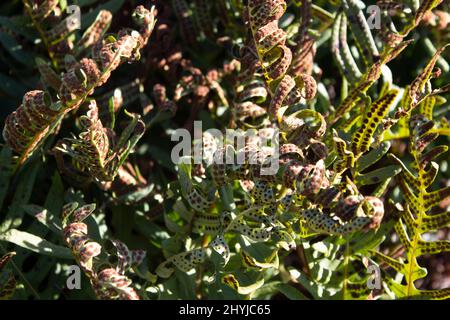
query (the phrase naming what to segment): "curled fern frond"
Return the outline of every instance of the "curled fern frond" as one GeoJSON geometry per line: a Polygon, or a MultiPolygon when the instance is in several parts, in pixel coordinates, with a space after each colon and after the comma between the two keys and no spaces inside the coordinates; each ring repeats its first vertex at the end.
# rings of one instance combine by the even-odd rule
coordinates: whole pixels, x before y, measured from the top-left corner
{"type": "Polygon", "coordinates": [[[138,250],[131,251],[124,243],[113,239],[112,243],[116,249],[117,263],[116,267],[109,266],[105,268],[104,264],[96,260],[103,253],[101,245],[88,237],[88,227],[83,221],[92,214],[95,209],[95,204],[92,204],[79,207],[78,203],[74,202],[65,205],[62,210],[62,214],[64,241],[71,251],[75,259],[89,279],[98,299],[140,300],[140,298],[135,289],[131,286],[133,282],[124,274],[131,266],[140,264],[145,256],[145,252],[138,250]]]}
{"type": "Polygon", "coordinates": [[[59,113],[60,105],[52,104],[50,99],[50,95],[43,91],[36,90],[25,93],[23,99],[22,105],[7,117],[3,131],[3,138],[15,152],[20,153],[27,149],[34,149],[44,135],[45,136],[49,129],[49,125],[59,113]]]}
{"type": "MultiPolygon", "coordinates": [[[[99,181],[113,181],[122,165],[131,151],[144,133],[145,129],[145,124],[141,121],[137,115],[132,115],[133,119],[129,126],[125,130],[120,138],[116,138],[114,132],[109,129],[104,127],[99,117],[98,110],[95,100],[92,100],[87,115],[79,118],[84,131],[79,134],[79,139],[66,139],[59,142],[55,151],[56,156],[60,158],[65,154],[72,158],[73,166],[82,172],[88,173],[95,179],[99,181]]],[[[57,162],[61,164],[65,162],[61,160],[57,162]]]]}
{"type": "Polygon", "coordinates": [[[103,35],[108,29],[112,19],[112,15],[110,11],[106,10],[101,10],[98,14],[95,20],[91,25],[83,34],[79,41],[78,41],[76,46],[77,50],[77,54],[78,54],[95,44],[102,39],[103,35]]]}
{"type": "Polygon", "coordinates": [[[146,44],[154,25],[154,14],[140,5],[135,11],[133,17],[141,28],[139,32],[123,30],[118,33],[118,38],[110,37],[97,43],[93,48],[92,55],[94,59],[84,58],[79,62],[73,59],[65,59],[69,62],[67,72],[63,73],[59,90],[59,99],[51,103],[48,95],[40,91],[31,91],[24,96],[23,105],[10,115],[3,131],[4,139],[19,156],[18,165],[22,165],[27,158],[34,152],[43,141],[57,126],[67,113],[76,109],[85,101],[87,97],[93,94],[95,88],[105,83],[109,78],[112,72],[125,60],[131,61],[139,58],[139,50],[146,44]]]}
{"type": "Polygon", "coordinates": [[[255,52],[253,53],[258,59],[268,84],[269,89],[273,96],[269,109],[269,113],[281,123],[283,113],[279,112],[282,106],[289,106],[297,102],[302,98],[310,100],[316,95],[317,85],[313,77],[305,73],[301,73],[293,78],[287,74],[292,62],[292,50],[286,45],[287,35],[278,25],[279,20],[283,15],[286,9],[286,5],[285,1],[276,1],[272,2],[258,1],[249,1],[248,5],[244,14],[251,30],[254,42],[251,47],[250,50],[254,47],[255,52]]]}

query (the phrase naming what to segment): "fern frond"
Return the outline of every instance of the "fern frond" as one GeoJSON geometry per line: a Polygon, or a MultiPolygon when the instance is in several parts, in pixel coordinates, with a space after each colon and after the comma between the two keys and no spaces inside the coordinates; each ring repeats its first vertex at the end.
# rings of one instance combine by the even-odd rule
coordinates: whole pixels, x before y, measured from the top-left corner
{"type": "Polygon", "coordinates": [[[92,204],[79,207],[79,203],[73,202],[65,205],[62,210],[63,232],[64,241],[71,251],[76,261],[89,279],[92,286],[98,298],[103,299],[139,300],[140,298],[135,289],[131,286],[132,282],[125,274],[125,271],[129,269],[132,265],[139,265],[145,257],[145,253],[141,250],[129,250],[125,244],[116,240],[111,241],[116,250],[117,264],[114,268],[109,266],[105,267],[104,263],[95,260],[102,252],[102,246],[88,237],[88,226],[83,222],[95,209],[95,204],[92,204]]]}
{"type": "Polygon", "coordinates": [[[134,16],[136,22],[141,26],[140,33],[134,31],[130,33],[126,30],[119,31],[118,40],[110,37],[94,46],[92,54],[94,59],[84,58],[79,62],[75,61],[69,65],[68,71],[62,75],[58,101],[51,102],[47,93],[40,91],[31,91],[24,96],[23,103],[16,111],[9,115],[2,133],[5,140],[14,151],[20,155],[16,166],[22,165],[46,138],[57,126],[67,113],[76,109],[85,101],[87,97],[93,94],[95,88],[105,83],[116,68],[125,60],[133,60],[139,58],[139,51],[146,43],[154,26],[154,14],[141,6],[135,9],[134,16]]]}
{"type": "Polygon", "coordinates": [[[112,19],[112,13],[107,10],[101,10],[98,14],[95,20],[86,30],[76,45],[77,51],[76,55],[78,55],[95,44],[102,39],[103,36],[108,29],[112,19]]]}
{"type": "MultiPolygon", "coordinates": [[[[92,100],[87,115],[80,117],[80,121],[83,127],[84,131],[79,134],[79,139],[65,139],[59,142],[55,150],[55,155],[60,158],[64,154],[69,155],[72,159],[74,167],[83,172],[88,173],[94,178],[100,181],[113,181],[117,174],[119,169],[126,159],[128,155],[145,132],[145,125],[135,114],[132,121],[119,138],[116,138],[114,132],[104,127],[98,115],[98,109],[95,100],[92,100]]],[[[65,161],[61,160],[57,163],[62,163],[65,161]]]]}
{"type": "Polygon", "coordinates": [[[347,42],[347,19],[345,13],[340,13],[336,18],[334,23],[332,37],[333,41],[332,44],[332,51],[339,67],[341,72],[346,78],[352,84],[357,82],[362,76],[362,74],[352,55],[351,51],[347,42]]]}
{"type": "Polygon", "coordinates": [[[282,106],[289,106],[297,102],[302,98],[310,100],[316,95],[317,85],[313,77],[305,73],[297,75],[293,77],[287,74],[292,62],[292,50],[286,45],[287,35],[285,31],[278,27],[278,21],[283,15],[287,6],[284,0],[272,2],[249,1],[244,14],[246,21],[249,25],[254,42],[250,45],[249,50],[255,54],[258,59],[266,79],[269,90],[273,96],[269,108],[269,112],[280,124],[284,111],[282,106]]]}
{"type": "Polygon", "coordinates": [[[441,147],[427,153],[423,151],[436,136],[430,133],[434,124],[420,113],[410,118],[410,140],[409,149],[413,159],[412,167],[415,171],[414,175],[402,161],[393,157],[403,168],[399,179],[400,185],[406,204],[406,209],[402,213],[395,226],[396,233],[405,249],[406,261],[398,261],[388,257],[383,257],[380,253],[376,253],[375,257],[386,263],[404,276],[405,286],[389,280],[388,284],[399,297],[420,297],[424,296],[437,299],[443,299],[448,298],[448,289],[432,291],[425,291],[415,288],[415,281],[426,276],[426,270],[418,264],[417,257],[427,254],[435,254],[439,252],[446,252],[450,250],[450,241],[440,241],[428,242],[423,239],[423,234],[432,231],[448,226],[450,222],[449,212],[433,215],[430,210],[439,205],[442,201],[450,196],[450,187],[445,187],[435,191],[429,190],[435,178],[439,167],[432,159],[448,148],[441,147]]]}
{"type": "Polygon", "coordinates": [[[382,97],[373,103],[365,113],[363,117],[361,127],[357,130],[353,136],[351,145],[351,149],[353,153],[357,156],[369,150],[372,138],[378,126],[385,117],[395,100],[398,94],[398,90],[394,89],[387,93],[382,97]]]}
{"type": "Polygon", "coordinates": [[[343,4],[345,12],[350,22],[350,27],[353,34],[356,40],[357,45],[365,62],[368,67],[379,58],[379,53],[373,37],[371,31],[362,11],[359,7],[357,1],[353,0],[343,0],[343,4]]]}

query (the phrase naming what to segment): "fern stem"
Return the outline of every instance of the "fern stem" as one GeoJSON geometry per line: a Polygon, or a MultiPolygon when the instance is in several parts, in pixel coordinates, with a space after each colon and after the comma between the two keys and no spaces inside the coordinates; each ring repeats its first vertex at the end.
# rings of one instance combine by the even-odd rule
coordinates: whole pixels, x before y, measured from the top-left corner
{"type": "MultiPolygon", "coordinates": [[[[415,261],[415,253],[418,242],[420,237],[420,233],[418,228],[413,230],[414,234],[410,249],[407,254],[408,260],[408,265],[407,270],[408,268],[407,291],[407,296],[410,297],[413,295],[414,284],[412,279],[413,271],[414,266],[413,261],[415,261]]],[[[424,172],[420,167],[418,159],[416,154],[414,154],[414,159],[419,169],[418,174],[420,178],[420,187],[418,200],[419,204],[419,209],[417,220],[417,224],[419,227],[422,223],[423,216],[425,211],[423,199],[426,192],[422,177],[424,172]]]]}
{"type": "Polygon", "coordinates": [[[343,290],[343,294],[342,296],[343,300],[346,300],[347,292],[347,285],[348,271],[349,257],[350,253],[349,240],[347,236],[346,238],[346,245],[344,253],[344,271],[343,290]]]}

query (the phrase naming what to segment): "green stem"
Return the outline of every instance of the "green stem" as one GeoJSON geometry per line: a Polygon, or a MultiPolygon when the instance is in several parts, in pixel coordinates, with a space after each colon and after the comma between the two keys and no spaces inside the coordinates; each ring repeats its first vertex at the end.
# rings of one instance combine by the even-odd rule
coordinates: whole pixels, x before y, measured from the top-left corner
{"type": "MultiPolygon", "coordinates": [[[[408,263],[407,268],[408,272],[407,285],[407,296],[411,297],[415,288],[412,277],[413,276],[414,268],[415,254],[416,248],[420,239],[420,235],[419,228],[413,230],[414,234],[410,249],[407,254],[408,258],[408,263]]],[[[420,187],[418,199],[419,205],[419,210],[417,218],[417,226],[421,226],[423,217],[425,211],[424,204],[424,196],[426,192],[422,177],[424,173],[420,167],[419,162],[416,155],[414,153],[414,160],[419,168],[418,175],[419,175],[420,187]]]]}
{"type": "Polygon", "coordinates": [[[343,296],[342,294],[343,300],[346,300],[347,292],[347,285],[348,271],[349,257],[350,253],[349,240],[350,239],[346,238],[346,245],[344,255],[344,272],[343,291],[343,296]]]}

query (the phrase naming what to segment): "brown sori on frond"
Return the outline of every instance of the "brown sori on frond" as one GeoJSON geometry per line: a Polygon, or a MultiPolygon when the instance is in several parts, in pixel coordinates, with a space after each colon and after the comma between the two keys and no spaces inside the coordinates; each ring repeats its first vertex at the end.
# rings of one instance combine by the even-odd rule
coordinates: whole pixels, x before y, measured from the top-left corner
{"type": "MultiPolygon", "coordinates": [[[[306,109],[295,112],[287,117],[283,117],[279,128],[286,134],[286,140],[304,149],[314,148],[313,145],[324,136],[327,126],[327,124],[324,118],[320,113],[310,109],[306,109]]],[[[317,149],[312,151],[318,151],[317,149]]]]}
{"type": "Polygon", "coordinates": [[[260,63],[257,57],[254,48],[250,46],[245,46],[241,49],[240,56],[241,68],[236,89],[236,97],[233,110],[235,121],[243,123],[243,124],[250,123],[254,124],[255,120],[261,118],[266,114],[266,110],[257,104],[265,103],[268,93],[262,75],[258,74],[260,67],[260,63]]]}
{"type": "Polygon", "coordinates": [[[39,0],[23,0],[25,9],[30,17],[32,21],[33,26],[39,34],[41,42],[45,48],[52,63],[52,66],[60,70],[62,65],[63,67],[64,55],[72,52],[73,46],[72,40],[68,38],[75,30],[76,24],[69,21],[70,17],[63,19],[62,11],[58,0],[47,0],[43,1],[39,0]]]}
{"type": "MultiPolygon", "coordinates": [[[[437,50],[422,72],[421,72],[411,84],[409,88],[409,97],[405,112],[410,112],[414,108],[422,101],[434,92],[427,90],[426,86],[429,81],[433,78],[437,78],[442,74],[440,69],[435,70],[435,66],[440,56],[444,51],[450,44],[448,44],[437,50]]],[[[442,92],[442,90],[439,91],[442,92]]]]}
{"type": "Polygon", "coordinates": [[[301,23],[299,31],[293,40],[296,44],[292,48],[292,56],[293,56],[289,72],[294,77],[304,73],[311,75],[312,72],[314,59],[316,52],[315,40],[312,36],[308,34],[308,29],[310,25],[312,18],[312,0],[302,0],[301,13],[301,23]]]}
{"type": "Polygon", "coordinates": [[[37,144],[47,132],[49,128],[49,124],[58,116],[60,105],[54,104],[51,103],[49,94],[43,91],[35,90],[26,93],[23,98],[23,102],[19,108],[8,116],[5,122],[5,126],[3,130],[3,136],[8,145],[15,151],[19,153],[27,149],[34,149],[37,144]]]}
{"type": "Polygon", "coordinates": [[[289,72],[294,76],[297,76],[304,73],[310,75],[312,74],[314,59],[316,52],[315,40],[310,36],[306,34],[305,38],[300,41],[298,45],[295,49],[293,58],[289,72]]]}
{"type": "MultiPolygon", "coordinates": [[[[303,131],[299,133],[307,146],[302,148],[293,143],[286,143],[281,146],[279,156],[264,148],[261,136],[249,137],[241,149],[235,149],[231,144],[219,148],[214,138],[210,134],[203,141],[204,148],[214,155],[215,161],[224,159],[228,150],[232,150],[234,155],[245,155],[243,164],[235,165],[214,163],[207,168],[211,174],[214,185],[210,190],[207,183],[202,186],[206,189],[200,190],[200,184],[196,187],[192,178],[192,167],[184,164],[179,166],[179,178],[183,197],[188,203],[191,209],[195,211],[191,231],[195,233],[217,237],[209,245],[171,256],[157,268],[156,273],[162,277],[169,277],[175,267],[184,272],[188,272],[209,257],[209,251],[211,247],[224,257],[227,264],[229,253],[225,233],[237,233],[255,242],[280,241],[279,245],[287,250],[295,249],[295,242],[291,233],[279,225],[279,214],[287,211],[295,217],[293,221],[302,223],[302,227],[315,233],[345,236],[355,232],[378,229],[384,214],[383,202],[379,198],[360,194],[355,185],[349,180],[341,186],[331,186],[330,173],[326,168],[324,160],[312,161],[309,156],[311,146],[316,142],[310,141],[312,136],[321,136],[324,132],[323,117],[318,120],[319,125],[307,135],[302,129],[309,127],[304,126],[307,118],[318,117],[312,110],[304,110],[294,118],[298,122],[291,126],[291,131],[303,131]],[[208,195],[214,195],[217,189],[221,189],[238,179],[246,198],[245,204],[237,204],[236,215],[231,215],[225,211],[219,214],[211,210],[213,201],[208,195]],[[280,166],[276,174],[266,176],[259,170],[274,161],[278,161],[280,166]]],[[[273,137],[273,133],[267,128],[267,135],[273,137]]]]}
{"type": "Polygon", "coordinates": [[[93,284],[93,287],[96,293],[98,298],[102,300],[108,299],[131,300],[141,300],[135,289],[131,286],[132,280],[116,271],[116,269],[111,268],[107,268],[99,272],[93,284]]]}
{"type": "Polygon", "coordinates": [[[330,122],[333,124],[338,121],[341,117],[349,112],[359,103],[361,99],[364,95],[375,82],[380,78],[381,74],[381,69],[384,64],[386,64],[398,56],[412,41],[405,41],[400,43],[396,46],[392,48],[385,50],[378,61],[372,65],[362,78],[353,89],[349,92],[347,96],[342,102],[339,106],[334,113],[333,118],[330,122]]]}
{"type": "Polygon", "coordinates": [[[375,197],[355,197],[342,199],[338,203],[336,207],[331,209],[335,216],[332,216],[322,212],[319,208],[305,210],[300,213],[307,226],[316,232],[328,234],[346,235],[357,231],[375,229],[379,227],[384,214],[384,209],[383,202],[379,199],[375,197]]]}
{"type": "Polygon", "coordinates": [[[389,111],[390,108],[393,104],[398,94],[398,90],[392,89],[387,93],[379,99],[372,103],[368,110],[364,114],[363,118],[363,122],[361,126],[355,133],[352,138],[351,149],[354,155],[358,157],[362,153],[368,151],[371,143],[371,140],[374,135],[377,128],[389,111]]]}
{"type": "Polygon", "coordinates": [[[63,232],[64,241],[71,251],[75,259],[89,279],[98,299],[140,300],[139,296],[131,285],[132,281],[125,275],[125,271],[132,265],[139,265],[143,260],[145,256],[145,252],[141,250],[129,250],[125,244],[116,240],[111,241],[116,248],[117,264],[116,268],[100,266],[102,264],[95,261],[96,257],[102,254],[102,246],[90,238],[88,234],[88,226],[83,222],[95,209],[95,204],[90,204],[79,207],[78,203],[74,202],[65,205],[62,210],[63,232]],[[104,268],[101,270],[97,269],[104,268]]]}
{"type": "Polygon", "coordinates": [[[309,100],[314,98],[316,94],[317,88],[317,84],[313,77],[304,73],[294,78],[288,75],[283,78],[278,85],[275,91],[269,107],[270,114],[280,122],[281,122],[283,117],[280,112],[281,106],[289,106],[298,102],[302,98],[309,100]]]}
{"type": "Polygon", "coordinates": [[[105,83],[116,68],[125,60],[134,60],[139,58],[139,51],[147,42],[154,25],[154,13],[139,5],[133,14],[133,18],[141,27],[139,32],[135,31],[121,30],[118,34],[117,39],[110,37],[102,41],[97,42],[92,51],[92,55],[94,59],[84,58],[79,62],[75,60],[68,65],[67,71],[61,76],[61,85],[59,89],[59,100],[52,103],[45,93],[41,91],[32,91],[25,94],[22,105],[16,111],[9,115],[3,130],[3,135],[8,145],[19,155],[18,165],[22,164],[36,149],[45,138],[57,125],[67,113],[79,107],[89,95],[93,94],[95,88],[105,83]]]}
{"type": "Polygon", "coordinates": [[[101,10],[97,16],[93,24],[86,30],[81,38],[78,42],[76,47],[79,53],[80,52],[89,47],[100,41],[104,34],[108,29],[112,19],[112,15],[110,11],[106,10],[101,10]]]}
{"type": "Polygon", "coordinates": [[[289,106],[300,101],[301,97],[307,100],[314,98],[317,89],[315,80],[309,75],[305,73],[297,73],[298,65],[294,66],[295,70],[292,77],[287,74],[292,62],[292,52],[286,44],[287,34],[278,26],[279,21],[286,9],[286,4],[284,0],[270,1],[250,0],[246,9],[244,16],[252,32],[255,50],[255,55],[258,59],[267,81],[269,89],[273,96],[269,110],[271,116],[281,122],[282,117],[281,106],[289,106]]]}
{"type": "Polygon", "coordinates": [[[94,100],[93,100],[89,108],[87,115],[80,118],[80,122],[84,130],[79,136],[79,139],[75,140],[70,139],[70,144],[68,147],[78,165],[83,171],[87,170],[93,173],[94,176],[104,179],[110,174],[104,171],[104,169],[112,159],[109,158],[110,152],[110,148],[109,135],[113,134],[109,132],[108,129],[104,128],[98,116],[98,109],[94,100]]]}
{"type": "Polygon", "coordinates": [[[292,59],[292,52],[285,44],[287,37],[286,33],[278,27],[279,20],[284,13],[286,8],[286,4],[284,0],[271,1],[251,0],[248,4],[245,14],[250,26],[253,36],[258,54],[263,64],[263,68],[268,80],[275,80],[281,78],[287,71],[292,59]],[[269,61],[266,66],[264,63],[265,61],[269,61]]]}
{"type": "Polygon", "coordinates": [[[99,255],[101,251],[101,246],[96,242],[88,238],[88,228],[86,224],[81,222],[95,210],[95,205],[89,205],[81,207],[77,209],[78,204],[72,203],[65,206],[62,213],[64,220],[68,221],[70,215],[72,215],[71,222],[65,225],[63,231],[64,241],[71,250],[78,263],[86,274],[91,277],[95,275],[95,271],[93,267],[93,258],[99,255]]]}

